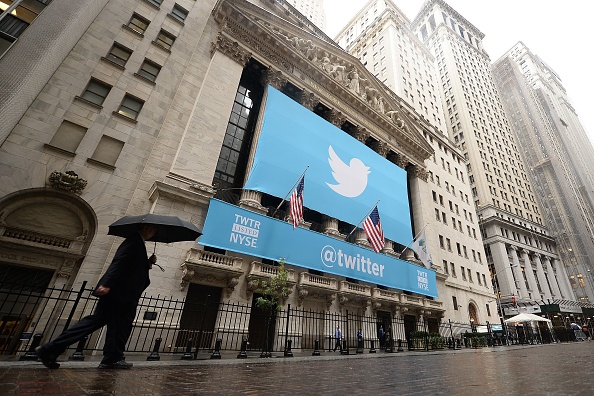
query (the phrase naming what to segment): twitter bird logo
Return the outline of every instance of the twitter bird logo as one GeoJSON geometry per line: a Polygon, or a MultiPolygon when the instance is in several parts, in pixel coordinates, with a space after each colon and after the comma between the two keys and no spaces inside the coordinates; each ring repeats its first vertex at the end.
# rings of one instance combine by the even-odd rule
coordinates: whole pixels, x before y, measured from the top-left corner
{"type": "Polygon", "coordinates": [[[325,183],[337,193],[348,198],[353,198],[362,194],[366,190],[368,179],[369,169],[359,158],[352,158],[349,165],[348,165],[340,159],[331,146],[328,148],[329,156],[328,161],[332,170],[332,174],[335,180],[338,184],[325,183]]]}

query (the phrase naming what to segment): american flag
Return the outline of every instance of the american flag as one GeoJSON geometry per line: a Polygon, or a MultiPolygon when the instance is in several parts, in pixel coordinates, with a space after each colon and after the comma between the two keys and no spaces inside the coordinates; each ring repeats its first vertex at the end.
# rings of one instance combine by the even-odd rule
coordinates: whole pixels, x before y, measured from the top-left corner
{"type": "Polygon", "coordinates": [[[373,249],[376,253],[380,251],[385,245],[384,235],[379,216],[379,213],[376,205],[367,218],[363,221],[363,228],[371,245],[373,249]]]}
{"type": "Polygon", "coordinates": [[[304,176],[302,176],[297,186],[294,190],[291,196],[290,201],[290,206],[291,216],[294,228],[298,227],[303,219],[303,200],[304,180],[304,176]]]}

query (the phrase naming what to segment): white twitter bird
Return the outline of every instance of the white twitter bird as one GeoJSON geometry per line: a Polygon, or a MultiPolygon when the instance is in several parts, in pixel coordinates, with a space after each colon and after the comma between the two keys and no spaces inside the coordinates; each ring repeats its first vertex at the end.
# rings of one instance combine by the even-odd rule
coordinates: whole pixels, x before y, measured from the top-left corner
{"type": "Polygon", "coordinates": [[[348,198],[353,198],[362,194],[367,187],[368,175],[370,172],[369,168],[358,158],[352,158],[349,165],[348,165],[340,159],[331,146],[328,148],[329,156],[328,161],[332,170],[332,175],[338,184],[325,183],[337,193],[348,198]]]}

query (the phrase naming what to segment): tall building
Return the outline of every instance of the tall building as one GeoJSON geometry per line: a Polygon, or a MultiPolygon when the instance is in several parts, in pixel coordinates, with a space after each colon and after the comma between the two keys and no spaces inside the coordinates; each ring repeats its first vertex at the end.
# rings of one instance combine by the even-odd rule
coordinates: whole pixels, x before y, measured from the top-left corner
{"type": "Polygon", "coordinates": [[[296,8],[300,12],[309,20],[322,30],[325,30],[326,26],[326,16],[325,14],[323,0],[287,0],[287,2],[296,8]]]}
{"type": "Polygon", "coordinates": [[[368,2],[344,27],[335,38],[338,43],[362,62],[377,79],[398,95],[400,101],[413,108],[423,126],[423,135],[435,152],[427,162],[428,182],[420,193],[420,199],[415,218],[416,230],[425,229],[434,265],[445,278],[441,295],[447,296],[445,303],[449,309],[448,316],[459,321],[465,321],[469,318],[479,321],[492,321],[497,319],[492,287],[479,226],[479,220],[472,195],[471,180],[467,172],[467,159],[450,139],[443,110],[438,77],[435,67],[435,57],[410,28],[410,21],[392,1],[377,0],[368,2]]]}
{"type": "MultiPolygon", "coordinates": [[[[343,50],[286,1],[195,0],[82,1],[53,0],[0,57],[0,166],[3,170],[0,186],[0,278],[34,283],[37,295],[52,287],[78,288],[85,282],[94,286],[109,264],[121,240],[107,234],[109,224],[122,216],[150,213],[175,215],[205,228],[199,241],[155,246],[164,273],[152,273],[148,296],[170,296],[177,301],[223,302],[248,307],[237,321],[225,323],[218,310],[204,331],[238,340],[248,336],[253,348],[258,334],[264,334],[260,318],[249,314],[257,297],[258,282],[276,274],[278,261],[286,262],[291,293],[286,302],[296,309],[322,312],[315,326],[304,320],[291,330],[295,348],[314,348],[307,332],[315,330],[320,340],[332,336],[337,315],[352,315],[351,329],[363,324],[355,318],[370,317],[363,330],[367,339],[375,339],[379,325],[394,326],[393,338],[407,340],[414,330],[439,331],[440,320],[448,318],[485,323],[490,319],[488,273],[462,155],[429,120],[387,88],[355,58],[343,50]],[[459,275],[450,287],[441,262],[434,259],[434,270],[401,252],[423,228],[437,242],[433,224],[438,209],[448,270],[459,275]],[[295,230],[282,200],[305,169],[304,220],[295,230]],[[376,204],[387,242],[380,254],[372,251],[359,224],[376,204]],[[462,311],[441,299],[451,286],[466,293],[460,303],[472,308],[462,311]],[[345,172],[347,163],[360,171],[355,193],[345,172]],[[268,121],[281,113],[281,122],[268,121]]],[[[173,313],[160,309],[138,318],[135,335],[162,313],[171,323],[170,337],[198,329],[196,321],[179,319],[197,314],[189,303],[173,313]]],[[[13,328],[30,332],[39,303],[34,301],[22,308],[13,328]]],[[[163,340],[163,345],[184,343],[180,338],[163,340]]],[[[59,322],[59,317],[44,315],[42,320],[59,322]]]]}
{"type": "Polygon", "coordinates": [[[523,43],[519,42],[494,63],[494,73],[510,123],[529,169],[535,190],[552,235],[556,240],[559,253],[567,271],[572,288],[580,302],[594,302],[594,280],[592,276],[594,251],[594,196],[593,192],[594,150],[570,102],[559,76],[541,59],[527,48],[523,43]]]}
{"type": "MultiPolygon", "coordinates": [[[[450,233],[452,224],[438,218],[439,206],[435,208],[433,223],[438,231],[431,234],[431,246],[443,246],[442,239],[446,236],[445,249],[436,249],[442,269],[452,287],[448,293],[458,297],[464,283],[460,281],[460,273],[466,269],[489,272],[501,306],[509,316],[519,311],[538,312],[543,299],[575,300],[558,252],[555,240],[549,233],[510,126],[507,120],[492,74],[490,60],[482,45],[483,33],[443,1],[427,1],[411,23],[391,0],[368,1],[362,9],[341,31],[336,39],[347,51],[360,58],[363,64],[411,106],[437,131],[452,142],[463,161],[455,173],[458,180],[466,180],[470,198],[470,206],[462,228],[470,227],[470,236],[450,233]],[[471,246],[475,254],[485,251],[485,262],[468,265],[463,256],[448,255],[448,236],[456,235],[456,245],[471,246]],[[473,243],[475,226],[469,221],[471,215],[479,217],[477,227],[481,235],[473,243]],[[458,273],[445,273],[446,266],[451,260],[458,273]]],[[[437,168],[428,161],[439,203],[441,194],[438,186],[446,181],[445,190],[451,190],[452,179],[448,179],[451,167],[447,157],[436,150],[433,160],[437,162],[437,168]]],[[[464,205],[464,189],[460,197],[452,196],[451,203],[464,205]]],[[[426,206],[430,208],[432,196],[427,195],[426,206]]],[[[460,219],[453,217],[454,225],[460,219]]]]}
{"type": "MultiPolygon", "coordinates": [[[[440,82],[439,86],[447,116],[446,122],[452,138],[468,161],[467,167],[474,201],[479,217],[487,260],[502,302],[528,305],[528,311],[539,312],[542,301],[575,299],[558,252],[556,241],[550,234],[530,179],[510,124],[507,118],[493,77],[490,60],[482,45],[483,33],[442,0],[433,0],[425,3],[410,27],[434,54],[440,82]]],[[[507,312],[518,312],[510,307],[507,312]]]]}

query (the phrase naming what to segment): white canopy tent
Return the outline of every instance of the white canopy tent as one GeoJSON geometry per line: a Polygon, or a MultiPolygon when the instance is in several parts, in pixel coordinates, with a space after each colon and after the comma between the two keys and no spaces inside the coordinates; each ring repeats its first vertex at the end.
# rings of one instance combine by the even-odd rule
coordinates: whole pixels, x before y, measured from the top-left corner
{"type": "Polygon", "coordinates": [[[509,323],[530,322],[547,322],[551,323],[551,320],[534,314],[526,313],[522,313],[515,316],[505,320],[505,323],[509,323]]]}

